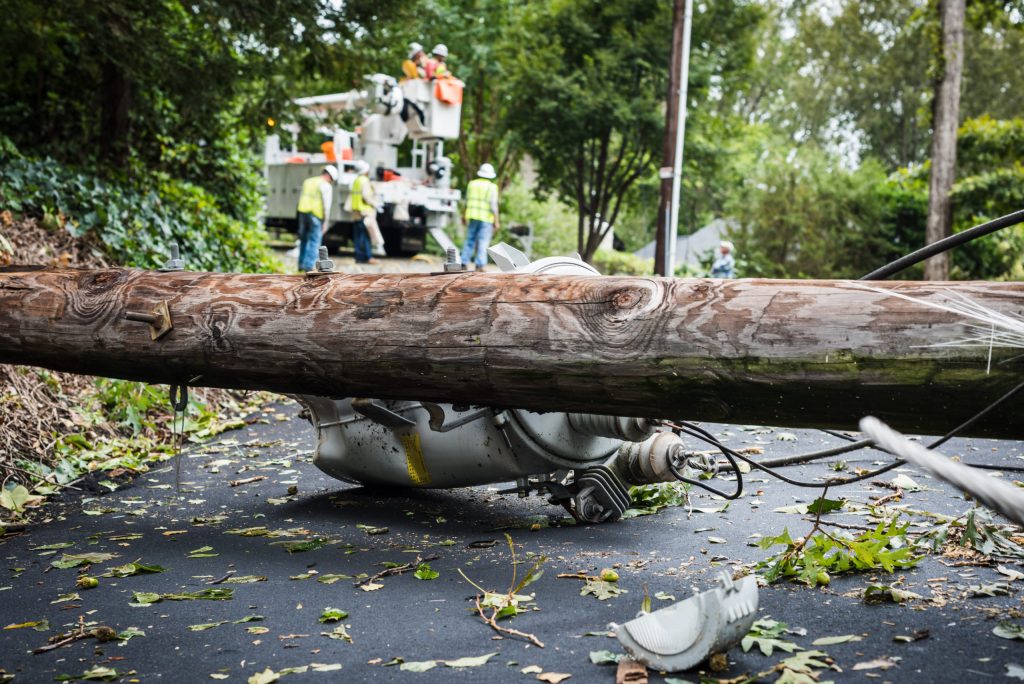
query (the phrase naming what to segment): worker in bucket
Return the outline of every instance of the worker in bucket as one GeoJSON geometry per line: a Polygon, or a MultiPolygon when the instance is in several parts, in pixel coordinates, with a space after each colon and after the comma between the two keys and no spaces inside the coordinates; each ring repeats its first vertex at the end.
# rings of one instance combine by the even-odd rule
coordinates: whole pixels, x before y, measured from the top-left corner
{"type": "Polygon", "coordinates": [[[409,47],[407,59],[403,61],[401,69],[406,79],[416,79],[425,77],[425,69],[427,58],[422,45],[417,42],[412,42],[409,47]]]}
{"type": "Polygon", "coordinates": [[[468,269],[473,259],[474,250],[476,254],[475,264],[478,271],[487,263],[487,251],[495,229],[500,228],[499,215],[499,187],[492,181],[497,175],[491,163],[484,163],[479,168],[476,179],[469,182],[466,194],[466,207],[463,221],[468,223],[466,238],[461,255],[461,261],[468,269]]]}
{"type": "Polygon", "coordinates": [[[299,271],[308,271],[312,269],[317,258],[323,234],[328,230],[330,213],[334,185],[338,177],[338,171],[334,165],[326,165],[319,175],[308,178],[303,183],[297,210],[297,229],[300,242],[298,265],[299,271]]]}
{"type": "Polygon", "coordinates": [[[425,66],[425,78],[430,79],[443,78],[452,76],[445,63],[448,56],[448,49],[445,44],[438,43],[432,50],[431,58],[428,59],[425,66]]]}
{"type": "Polygon", "coordinates": [[[366,162],[362,160],[356,162],[355,169],[357,175],[352,184],[350,192],[351,211],[358,217],[352,228],[352,240],[356,264],[375,264],[379,262],[373,258],[373,247],[369,231],[366,224],[367,215],[376,213],[375,199],[369,176],[370,165],[366,162]]]}
{"type": "Polygon", "coordinates": [[[731,241],[725,240],[720,243],[718,251],[719,255],[712,264],[711,273],[711,278],[735,278],[735,261],[733,256],[734,246],[731,241]]]}

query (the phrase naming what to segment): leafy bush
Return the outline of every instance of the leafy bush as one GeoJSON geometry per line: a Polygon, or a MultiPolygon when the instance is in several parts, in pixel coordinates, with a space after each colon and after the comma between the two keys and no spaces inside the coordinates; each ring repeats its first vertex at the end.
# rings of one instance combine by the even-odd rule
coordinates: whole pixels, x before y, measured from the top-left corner
{"type": "Polygon", "coordinates": [[[125,265],[152,268],[164,264],[172,243],[179,243],[188,268],[197,270],[252,271],[268,272],[276,269],[276,261],[263,242],[263,228],[253,220],[244,221],[233,218],[220,209],[214,196],[197,185],[154,173],[152,189],[139,189],[102,179],[92,174],[64,167],[49,157],[36,159],[20,155],[10,141],[0,138],[0,207],[18,214],[40,216],[49,229],[64,228],[73,235],[95,237],[114,260],[125,265]]]}
{"type": "Polygon", "coordinates": [[[636,276],[651,275],[653,271],[653,260],[641,258],[627,252],[621,252],[613,250],[599,250],[593,255],[592,265],[605,275],[629,275],[636,276]]]}

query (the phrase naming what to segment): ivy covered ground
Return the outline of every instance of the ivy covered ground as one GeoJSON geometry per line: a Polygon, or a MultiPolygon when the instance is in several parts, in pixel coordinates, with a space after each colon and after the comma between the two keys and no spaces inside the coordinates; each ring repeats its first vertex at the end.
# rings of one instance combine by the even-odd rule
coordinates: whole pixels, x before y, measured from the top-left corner
{"type": "MultiPolygon", "coordinates": [[[[354,487],[325,477],[310,462],[315,433],[292,406],[270,406],[252,425],[189,449],[181,461],[181,492],[176,496],[172,464],[111,489],[65,497],[50,523],[0,541],[0,551],[7,560],[0,582],[4,624],[0,628],[0,666],[18,682],[85,676],[144,681],[416,681],[613,681],[619,642],[606,636],[608,623],[628,620],[647,604],[656,609],[711,586],[719,572],[762,575],[758,621],[744,643],[699,670],[671,675],[648,673],[652,682],[965,681],[1018,676],[1024,663],[1020,603],[1024,558],[1022,531],[1005,527],[955,491],[909,468],[829,493],[799,489],[755,473],[746,476],[747,494],[728,505],[707,495],[655,488],[635,492],[638,508],[624,521],[598,526],[575,526],[545,501],[498,495],[496,486],[443,491],[391,492],[354,487]]],[[[837,443],[837,438],[820,432],[711,425],[718,438],[759,458],[801,453],[837,443]]],[[[943,450],[968,462],[1020,467],[1024,454],[1019,443],[955,438],[943,450]]],[[[841,460],[785,469],[789,477],[811,480],[872,467],[886,458],[876,452],[859,452],[841,460]]],[[[1016,473],[995,471],[992,476],[1013,480],[1016,473]]]]}

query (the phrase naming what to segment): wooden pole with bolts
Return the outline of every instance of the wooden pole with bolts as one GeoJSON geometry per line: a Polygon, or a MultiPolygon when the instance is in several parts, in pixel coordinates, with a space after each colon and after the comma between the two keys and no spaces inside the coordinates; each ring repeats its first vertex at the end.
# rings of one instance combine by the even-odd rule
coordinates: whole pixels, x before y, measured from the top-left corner
{"type": "MultiPolygon", "coordinates": [[[[259,275],[127,270],[36,270],[0,269],[0,362],[156,383],[187,384],[339,397],[354,396],[751,424],[854,428],[861,417],[869,413],[906,432],[940,434],[988,404],[1024,378],[1024,360],[1019,349],[994,347],[988,374],[988,347],[935,346],[965,337],[970,321],[954,313],[922,304],[961,295],[1002,314],[1024,314],[1024,282],[897,282],[869,285],[852,281],[675,279],[652,277],[552,276],[492,273],[259,275]],[[154,340],[151,322],[126,319],[126,313],[165,310],[173,325],[154,340]]],[[[975,435],[1024,437],[1024,423],[1017,409],[998,412],[972,429],[975,435]]]]}

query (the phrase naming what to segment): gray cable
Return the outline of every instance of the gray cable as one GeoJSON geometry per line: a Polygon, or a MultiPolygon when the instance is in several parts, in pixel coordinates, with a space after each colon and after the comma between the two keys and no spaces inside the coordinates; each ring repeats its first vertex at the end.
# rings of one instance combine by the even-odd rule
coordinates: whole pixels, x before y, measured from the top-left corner
{"type": "Polygon", "coordinates": [[[1024,493],[1019,488],[984,474],[973,468],[951,460],[938,452],[930,450],[907,439],[876,418],[869,416],[860,420],[860,429],[880,447],[906,461],[933,474],[938,478],[955,486],[1017,524],[1024,525],[1024,493]]]}

